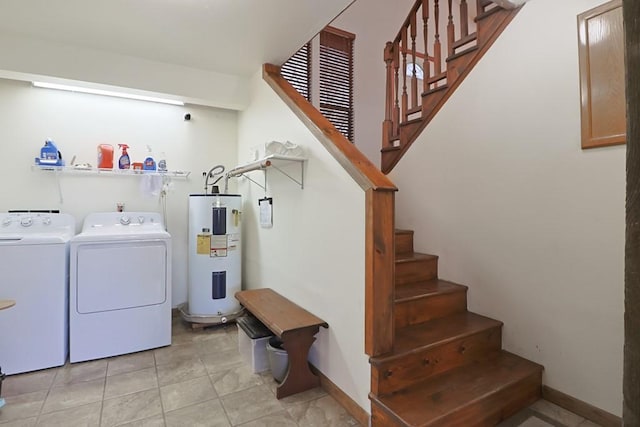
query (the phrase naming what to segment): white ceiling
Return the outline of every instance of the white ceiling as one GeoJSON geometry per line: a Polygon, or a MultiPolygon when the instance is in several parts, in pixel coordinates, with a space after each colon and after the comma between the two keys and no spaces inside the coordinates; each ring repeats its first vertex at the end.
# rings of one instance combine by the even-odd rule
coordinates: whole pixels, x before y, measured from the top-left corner
{"type": "Polygon", "coordinates": [[[254,74],[264,62],[280,64],[348,6],[354,0],[56,0],[22,0],[18,1],[3,1],[0,7],[0,33],[91,49],[243,77],[254,74]]]}

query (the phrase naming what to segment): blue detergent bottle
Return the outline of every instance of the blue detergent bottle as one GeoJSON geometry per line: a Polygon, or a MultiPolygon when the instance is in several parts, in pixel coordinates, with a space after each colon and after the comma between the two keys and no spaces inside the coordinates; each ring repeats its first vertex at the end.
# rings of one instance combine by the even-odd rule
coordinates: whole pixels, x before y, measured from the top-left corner
{"type": "Polygon", "coordinates": [[[62,166],[64,165],[61,154],[53,140],[47,139],[44,146],[40,149],[40,157],[35,160],[36,164],[41,165],[62,166]]]}

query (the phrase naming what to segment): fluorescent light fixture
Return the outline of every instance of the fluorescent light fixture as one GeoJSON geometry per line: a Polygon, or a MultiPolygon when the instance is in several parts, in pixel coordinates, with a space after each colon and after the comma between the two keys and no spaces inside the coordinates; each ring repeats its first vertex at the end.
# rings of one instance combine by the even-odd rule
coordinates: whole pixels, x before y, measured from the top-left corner
{"type": "Polygon", "coordinates": [[[112,91],[99,89],[88,88],[66,85],[34,81],[32,83],[34,87],[69,91],[92,94],[116,97],[161,103],[183,106],[184,102],[180,101],[154,97],[112,91]]]}

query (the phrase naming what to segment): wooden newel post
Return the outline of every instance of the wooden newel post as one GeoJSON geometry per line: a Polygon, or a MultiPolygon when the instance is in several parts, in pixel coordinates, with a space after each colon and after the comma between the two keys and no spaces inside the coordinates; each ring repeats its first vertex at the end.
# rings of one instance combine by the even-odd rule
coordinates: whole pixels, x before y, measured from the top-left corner
{"type": "Polygon", "coordinates": [[[384,51],[384,61],[386,65],[386,90],[385,113],[385,118],[383,124],[383,139],[382,144],[383,148],[389,146],[393,132],[393,125],[392,118],[393,114],[394,98],[393,69],[393,42],[387,42],[384,51]]]}

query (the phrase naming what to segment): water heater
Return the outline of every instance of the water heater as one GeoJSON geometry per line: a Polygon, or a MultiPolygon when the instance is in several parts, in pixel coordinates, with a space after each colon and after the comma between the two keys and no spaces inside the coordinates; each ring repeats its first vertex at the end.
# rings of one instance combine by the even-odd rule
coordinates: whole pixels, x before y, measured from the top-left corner
{"type": "Polygon", "coordinates": [[[194,194],[189,196],[189,232],[188,243],[189,247],[188,260],[189,267],[188,284],[188,314],[194,319],[203,318],[202,323],[217,323],[216,319],[223,323],[238,315],[242,307],[234,296],[236,292],[241,290],[241,210],[242,200],[240,195],[226,194],[194,194]]]}

